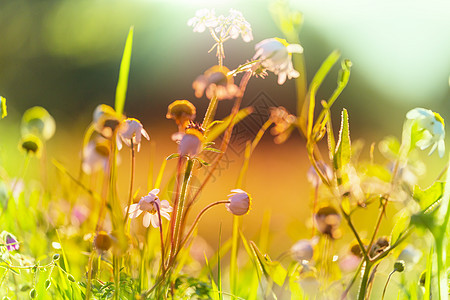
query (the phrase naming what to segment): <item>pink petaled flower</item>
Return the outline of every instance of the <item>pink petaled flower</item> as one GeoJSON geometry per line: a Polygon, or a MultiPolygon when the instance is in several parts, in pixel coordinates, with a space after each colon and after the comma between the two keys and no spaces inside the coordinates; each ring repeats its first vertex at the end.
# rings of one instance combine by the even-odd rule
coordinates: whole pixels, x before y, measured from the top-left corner
{"type": "Polygon", "coordinates": [[[249,212],[251,205],[251,196],[246,192],[240,189],[235,189],[230,191],[232,192],[228,197],[230,203],[226,204],[227,210],[235,215],[243,215],[249,212]]]}
{"type": "Polygon", "coordinates": [[[120,139],[116,139],[119,151],[122,147],[121,139],[129,148],[132,145],[137,145],[137,150],[139,153],[140,147],[141,137],[144,136],[147,140],[151,140],[148,134],[139,120],[132,118],[128,118],[122,122],[119,129],[119,133],[120,139]]]}
{"type": "Polygon", "coordinates": [[[125,213],[129,208],[129,218],[137,218],[144,211],[143,224],[145,227],[149,227],[150,222],[154,228],[158,228],[160,224],[158,213],[158,206],[160,211],[161,216],[165,217],[169,221],[170,217],[169,213],[173,211],[173,209],[167,200],[160,201],[157,195],[160,190],[158,189],[153,189],[148,195],[141,198],[139,203],[130,205],[130,207],[125,207],[125,213]]]}

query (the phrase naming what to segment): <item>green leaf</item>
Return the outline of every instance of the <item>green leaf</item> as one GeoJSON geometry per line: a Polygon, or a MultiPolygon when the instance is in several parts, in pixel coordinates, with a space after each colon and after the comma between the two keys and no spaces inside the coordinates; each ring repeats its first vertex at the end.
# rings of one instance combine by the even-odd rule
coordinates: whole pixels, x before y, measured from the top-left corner
{"type": "Polygon", "coordinates": [[[399,211],[394,218],[394,220],[396,220],[395,224],[391,233],[391,239],[390,237],[391,244],[395,244],[397,241],[402,235],[408,227],[410,222],[410,217],[406,209],[399,211]]]}
{"type": "Polygon", "coordinates": [[[270,277],[278,286],[283,286],[287,273],[286,269],[277,261],[272,261],[268,255],[263,255],[258,248],[254,242],[250,241],[250,245],[253,251],[253,254],[258,262],[263,272],[266,277],[270,277]]]}
{"type": "Polygon", "coordinates": [[[205,148],[204,147],[203,151],[208,151],[218,153],[222,153],[222,151],[218,149],[209,147],[205,148]]]}
{"type": "MultiPolygon", "coordinates": [[[[338,60],[340,56],[340,51],[334,50],[326,59],[322,64],[319,69],[314,76],[312,80],[308,91],[307,98],[309,94],[309,101],[304,101],[302,110],[298,113],[300,117],[300,125],[303,131],[309,135],[312,129],[313,121],[311,118],[313,115],[315,104],[315,99],[317,92],[324,80],[327,75],[330,71],[333,66],[338,60]]],[[[300,107],[297,108],[300,109],[300,107]]]]}
{"type": "Polygon", "coordinates": [[[437,204],[442,197],[444,192],[444,186],[445,186],[444,182],[434,182],[433,185],[428,188],[424,190],[422,190],[418,185],[414,186],[413,193],[413,197],[419,204],[422,210],[427,210],[433,206],[437,204]]]}
{"type": "Polygon", "coordinates": [[[351,144],[350,140],[349,129],[348,114],[346,109],[343,109],[341,116],[341,125],[337,147],[335,155],[333,159],[335,168],[337,170],[342,170],[342,168],[350,162],[351,156],[351,144]]]}
{"type": "MultiPolygon", "coordinates": [[[[217,137],[218,137],[230,126],[231,120],[231,115],[222,120],[223,122],[219,123],[211,128],[205,140],[206,143],[214,141],[217,137]]],[[[242,109],[238,112],[233,121],[233,125],[237,124],[239,122],[253,112],[253,108],[252,107],[249,107],[242,109]]]]}
{"type": "Polygon", "coordinates": [[[2,119],[7,116],[7,109],[6,102],[6,98],[5,98],[1,96],[0,97],[0,115],[1,119],[2,119]]]}
{"type": "Polygon", "coordinates": [[[177,158],[181,155],[178,153],[174,153],[170,155],[166,158],[166,161],[169,160],[176,158],[177,158]]]}
{"type": "Polygon", "coordinates": [[[202,159],[198,157],[194,158],[203,166],[208,166],[211,164],[202,159]]]}
{"type": "Polygon", "coordinates": [[[132,47],[134,27],[132,26],[129,31],[126,42],[121,63],[120,67],[119,76],[118,82],[116,90],[115,103],[115,110],[119,115],[123,114],[124,106],[126,98],[130,65],[132,51],[132,47]]]}

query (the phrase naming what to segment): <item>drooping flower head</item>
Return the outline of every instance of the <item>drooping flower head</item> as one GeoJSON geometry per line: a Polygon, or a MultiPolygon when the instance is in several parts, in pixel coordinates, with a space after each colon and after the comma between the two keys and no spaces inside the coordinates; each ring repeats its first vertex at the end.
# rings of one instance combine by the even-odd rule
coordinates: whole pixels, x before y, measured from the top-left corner
{"type": "Polygon", "coordinates": [[[193,157],[199,154],[202,149],[202,145],[204,140],[204,129],[198,124],[191,122],[185,130],[185,134],[183,134],[179,143],[178,152],[181,156],[188,156],[193,157]]]}
{"type": "Polygon", "coordinates": [[[288,44],[285,39],[275,38],[269,38],[258,43],[255,47],[256,52],[253,59],[259,59],[261,66],[272,72],[278,76],[278,84],[283,84],[286,80],[286,78],[297,78],[300,74],[293,68],[292,59],[292,53],[303,53],[303,48],[297,44],[288,44]]]}
{"type": "Polygon", "coordinates": [[[170,220],[170,216],[169,214],[173,209],[167,200],[160,201],[157,195],[159,193],[159,189],[155,189],[150,191],[148,195],[141,198],[139,203],[130,205],[131,206],[124,209],[126,213],[128,209],[130,219],[131,218],[137,218],[140,214],[144,212],[143,223],[144,227],[149,227],[150,223],[154,228],[158,228],[160,224],[158,213],[158,208],[159,208],[161,216],[167,218],[165,219],[170,220]]]}
{"type": "Polygon", "coordinates": [[[248,213],[251,207],[251,203],[252,199],[250,195],[246,192],[240,189],[235,189],[231,190],[231,194],[228,195],[228,199],[230,203],[226,205],[227,210],[233,214],[239,216],[248,213]]]}
{"type": "Polygon", "coordinates": [[[300,240],[291,247],[290,251],[293,258],[299,262],[305,261],[303,260],[309,261],[312,259],[314,251],[313,250],[313,246],[310,240],[303,239],[301,240],[300,240]]]}
{"type": "Polygon", "coordinates": [[[116,139],[119,151],[122,147],[121,139],[129,148],[133,145],[137,145],[137,151],[139,152],[140,148],[141,138],[143,135],[147,140],[151,140],[148,134],[139,120],[133,118],[129,118],[121,122],[118,132],[120,139],[116,139]]]}
{"type": "Polygon", "coordinates": [[[41,139],[37,136],[32,134],[27,134],[25,135],[24,135],[19,143],[19,150],[25,151],[27,155],[33,155],[37,157],[40,157],[42,151],[42,147],[43,147],[41,139]]]}
{"type": "Polygon", "coordinates": [[[193,88],[195,91],[195,96],[198,98],[202,97],[205,92],[206,97],[210,99],[216,96],[218,100],[229,99],[239,96],[241,92],[238,86],[234,84],[234,80],[232,75],[229,75],[230,70],[224,66],[220,66],[216,65],[208,69],[204,74],[197,77],[193,84],[193,88]]]}
{"type": "Polygon", "coordinates": [[[54,118],[50,115],[48,111],[42,107],[36,106],[25,111],[22,118],[21,127],[21,132],[23,136],[30,134],[34,135],[40,138],[45,141],[50,139],[54,135],[56,127],[54,118]]]}
{"type": "Polygon", "coordinates": [[[95,130],[99,133],[106,138],[111,138],[113,134],[116,129],[120,124],[123,118],[122,116],[119,116],[113,108],[109,106],[104,104],[100,104],[95,108],[93,115],[93,121],[95,130]]]}
{"type": "Polygon", "coordinates": [[[421,108],[416,108],[411,110],[406,114],[406,118],[413,121],[415,125],[417,125],[419,131],[422,131],[423,135],[420,140],[416,142],[416,146],[423,150],[431,146],[430,155],[434,152],[437,147],[440,158],[443,157],[445,150],[445,145],[444,141],[445,135],[445,124],[443,118],[439,114],[427,109],[421,108]]]}
{"type": "Polygon", "coordinates": [[[94,247],[101,253],[103,253],[107,251],[111,248],[112,244],[112,240],[110,235],[107,232],[103,231],[98,231],[100,232],[96,233],[94,240],[94,247]]]}
{"type": "Polygon", "coordinates": [[[271,133],[275,136],[274,143],[280,144],[286,141],[295,127],[295,124],[297,120],[296,116],[289,113],[284,107],[280,106],[281,107],[270,107],[270,118],[272,122],[276,125],[271,129],[271,133]]]}
{"type": "Polygon", "coordinates": [[[166,115],[166,119],[173,119],[179,127],[180,130],[181,128],[184,132],[185,127],[187,126],[189,122],[194,120],[196,116],[196,109],[194,105],[190,101],[186,100],[176,100],[168,106],[168,111],[166,115]]]}
{"type": "Polygon", "coordinates": [[[318,231],[328,236],[333,239],[339,238],[341,234],[339,230],[339,226],[341,221],[341,217],[338,212],[334,207],[330,206],[324,206],[318,210],[314,216],[314,219],[316,223],[318,231]]]}
{"type": "Polygon", "coordinates": [[[82,169],[86,174],[90,174],[97,171],[101,169],[105,170],[107,166],[110,153],[110,149],[111,145],[110,141],[106,139],[101,137],[97,137],[89,142],[83,150],[83,156],[82,169]]]}

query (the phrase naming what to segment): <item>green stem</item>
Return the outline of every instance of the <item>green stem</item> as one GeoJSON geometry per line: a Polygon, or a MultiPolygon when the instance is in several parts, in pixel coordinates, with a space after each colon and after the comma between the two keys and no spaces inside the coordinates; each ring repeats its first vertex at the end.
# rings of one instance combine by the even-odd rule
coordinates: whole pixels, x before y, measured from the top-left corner
{"type": "Polygon", "coordinates": [[[218,100],[216,96],[215,96],[213,97],[212,97],[209,103],[209,105],[205,114],[204,120],[203,121],[202,126],[206,131],[213,120],[215,115],[218,103],[218,100]]]}
{"type": "Polygon", "coordinates": [[[442,300],[448,298],[447,274],[446,263],[446,250],[444,246],[445,245],[444,240],[445,238],[446,237],[442,236],[436,239],[437,268],[438,270],[437,274],[438,278],[437,277],[438,287],[438,295],[439,295],[438,299],[442,300]]]}
{"type": "Polygon", "coordinates": [[[163,274],[165,274],[165,257],[164,255],[165,251],[163,235],[162,222],[160,210],[160,206],[155,202],[156,207],[157,205],[157,210],[159,221],[160,243],[161,241],[161,269],[163,274]]]}
{"type": "Polygon", "coordinates": [[[171,255],[171,264],[175,258],[175,254],[178,249],[178,243],[180,234],[179,231],[184,208],[184,204],[186,196],[187,187],[190,179],[194,161],[190,159],[188,159],[187,163],[184,177],[182,185],[180,197],[177,208],[175,219],[175,223],[173,235],[174,237],[172,244],[171,255]]]}
{"type": "Polygon", "coordinates": [[[86,295],[85,299],[88,300],[90,299],[91,288],[92,272],[93,264],[93,260],[95,256],[95,251],[92,251],[89,257],[88,266],[88,276],[86,290],[85,295],[86,295]]]}
{"type": "Polygon", "coordinates": [[[125,216],[124,222],[124,226],[126,226],[128,219],[130,206],[132,205],[133,195],[134,174],[135,172],[135,157],[133,141],[134,140],[130,139],[131,145],[131,166],[130,185],[129,196],[127,210],[125,216]]]}
{"type": "Polygon", "coordinates": [[[242,217],[240,216],[233,216],[232,242],[230,258],[230,288],[231,294],[236,295],[237,285],[237,278],[238,272],[237,259],[239,247],[239,231],[242,221],[242,217]]]}
{"type": "Polygon", "coordinates": [[[385,291],[386,293],[387,287],[388,285],[392,275],[396,272],[394,269],[393,272],[392,270],[388,276],[386,283],[383,290],[382,296],[382,300],[384,300],[385,296],[385,291]]]}
{"type": "Polygon", "coordinates": [[[360,288],[358,294],[358,300],[364,300],[365,298],[367,288],[370,272],[372,265],[368,260],[365,260],[365,263],[363,276],[361,281],[360,288]]]}

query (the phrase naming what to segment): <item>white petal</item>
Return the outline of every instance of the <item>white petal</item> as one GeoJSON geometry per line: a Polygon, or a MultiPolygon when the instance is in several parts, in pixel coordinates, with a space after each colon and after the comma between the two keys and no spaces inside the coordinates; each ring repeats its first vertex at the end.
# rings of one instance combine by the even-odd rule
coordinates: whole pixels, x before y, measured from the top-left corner
{"type": "Polygon", "coordinates": [[[154,228],[159,228],[159,217],[155,214],[156,215],[152,215],[151,218],[151,223],[154,228]]]}
{"type": "Polygon", "coordinates": [[[127,209],[129,213],[132,213],[138,209],[139,205],[140,204],[132,204],[129,206],[129,210],[127,206],[126,208],[125,206],[124,211],[127,212],[127,209]]]}
{"type": "Polygon", "coordinates": [[[150,140],[150,138],[146,130],[142,128],[141,130],[141,134],[148,140],[150,140]]]}
{"type": "Polygon", "coordinates": [[[153,190],[149,192],[149,196],[151,194],[155,196],[157,196],[157,194],[161,191],[158,189],[153,189],[153,190]]]}
{"type": "Polygon", "coordinates": [[[170,221],[170,215],[166,212],[161,212],[161,216],[166,218],[166,219],[170,221]]]}
{"type": "Polygon", "coordinates": [[[287,46],[287,51],[290,53],[301,53],[303,52],[303,48],[298,44],[291,44],[287,46]]]}
{"type": "Polygon", "coordinates": [[[440,157],[442,158],[445,153],[445,145],[444,140],[440,140],[438,143],[438,152],[440,157]]]}
{"type": "Polygon", "coordinates": [[[151,216],[153,216],[149,213],[147,211],[144,215],[143,220],[143,225],[148,228],[150,224],[151,216]]]}
{"type": "Polygon", "coordinates": [[[143,211],[139,209],[138,209],[132,213],[130,213],[129,217],[132,218],[137,218],[143,211]]]}
{"type": "Polygon", "coordinates": [[[280,72],[278,76],[278,84],[281,85],[285,83],[286,79],[286,73],[284,72],[280,72]]]}

